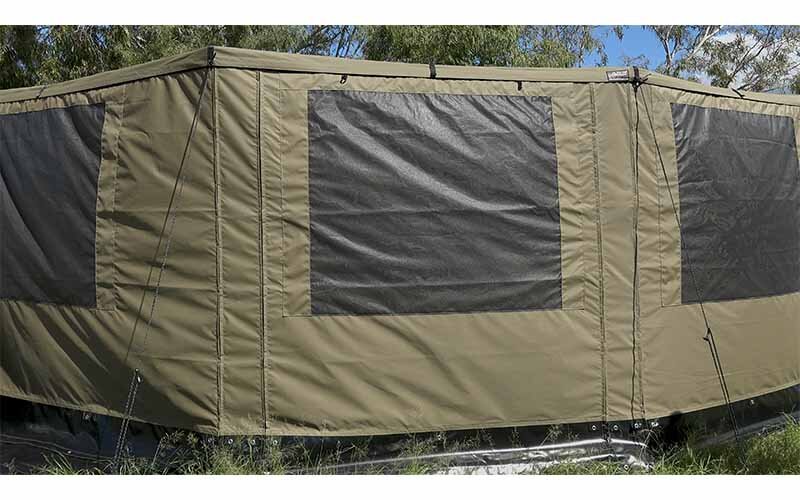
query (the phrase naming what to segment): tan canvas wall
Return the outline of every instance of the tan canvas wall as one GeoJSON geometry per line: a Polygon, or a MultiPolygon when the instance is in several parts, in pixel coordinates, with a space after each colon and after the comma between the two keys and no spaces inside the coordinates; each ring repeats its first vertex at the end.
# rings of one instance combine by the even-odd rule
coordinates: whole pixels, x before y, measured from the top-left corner
{"type": "MultiPolygon", "coordinates": [[[[436,79],[429,78],[425,66],[401,67],[393,78],[391,65],[328,63],[324,60],[284,57],[253,63],[258,53],[220,52],[217,68],[205,69],[200,55],[175,59],[162,73],[150,65],[138,80],[133,72],[96,78],[97,90],[87,81],[46,90],[39,99],[27,90],[1,96],[0,115],[90,103],[106,103],[96,214],[96,308],[0,300],[0,395],[118,416],[123,413],[133,370],[140,367],[142,377],[133,416],[144,421],[220,434],[352,435],[650,418],[722,404],[722,398],[698,306],[681,304],[681,235],[656,149],[657,141],[673,196],[677,196],[676,142],[669,105],[677,103],[797,118],[799,107],[703,93],[655,75],[635,94],[631,82],[603,82],[604,71],[538,72],[442,68],[436,79]],[[561,308],[548,310],[366,315],[325,315],[312,313],[310,283],[309,148],[308,92],[315,90],[482,96],[538,96],[550,98],[556,146],[561,260],[561,308]],[[147,325],[167,238],[171,241],[151,328],[147,325]],[[174,189],[179,192],[172,239],[167,209],[174,189]],[[177,176],[196,110],[197,118],[181,177],[177,176]]],[[[707,303],[733,399],[742,399],[800,383],[800,294],[707,303]]]]}
{"type": "Polygon", "coordinates": [[[216,289],[214,221],[214,195],[211,98],[203,100],[196,132],[186,163],[188,175],[179,206],[167,269],[160,287],[156,313],[145,342],[146,325],[156,276],[144,290],[189,131],[204,74],[203,70],[176,76],[161,77],[93,92],[0,105],[0,114],[15,113],[93,102],[106,102],[107,109],[102,138],[103,157],[99,176],[96,247],[97,309],[0,300],[2,375],[0,387],[2,394],[65,407],[118,415],[123,412],[133,367],[140,366],[145,381],[138,396],[136,416],[145,420],[213,432],[218,427],[217,408],[216,289]]]}
{"type": "Polygon", "coordinates": [[[594,176],[592,90],[589,85],[526,84],[521,91],[513,82],[451,82],[426,79],[387,79],[351,77],[344,83],[335,75],[263,75],[265,138],[273,138],[272,144],[264,144],[265,178],[281,181],[267,187],[267,197],[275,199],[281,208],[268,214],[267,238],[281,239],[284,247],[266,256],[272,294],[269,307],[269,427],[275,433],[325,432],[334,434],[383,433],[601,419],[603,414],[601,348],[599,313],[597,235],[594,176]],[[559,185],[562,202],[564,302],[563,311],[379,316],[311,316],[309,308],[307,119],[305,115],[306,91],[316,89],[488,95],[542,95],[552,97],[559,159],[559,185]]]}
{"type": "MultiPolygon", "coordinates": [[[[648,418],[710,407],[723,404],[722,394],[707,343],[703,340],[706,330],[699,306],[681,304],[681,236],[670,196],[674,199],[679,214],[680,206],[674,132],[670,104],[675,103],[793,118],[796,132],[800,111],[797,107],[752,102],[648,86],[643,86],[639,99],[642,123],[639,129],[639,193],[641,206],[639,220],[641,332],[642,346],[641,370],[648,418]],[[655,141],[657,141],[667,175],[665,180],[655,141]]],[[[799,293],[775,296],[705,303],[705,308],[716,339],[732,400],[741,400],[797,384],[800,379],[800,336],[797,329],[800,324],[799,293]]]]}

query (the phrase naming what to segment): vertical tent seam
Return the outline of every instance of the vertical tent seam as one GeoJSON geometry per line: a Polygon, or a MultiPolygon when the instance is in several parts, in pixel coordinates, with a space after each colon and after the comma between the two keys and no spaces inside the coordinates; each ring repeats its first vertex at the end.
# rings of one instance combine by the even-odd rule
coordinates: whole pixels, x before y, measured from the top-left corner
{"type": "Polygon", "coordinates": [[[600,189],[599,163],[597,137],[597,113],[596,106],[595,85],[590,83],[590,96],[592,116],[592,133],[593,165],[595,196],[595,221],[597,233],[598,265],[598,284],[600,336],[601,380],[601,406],[602,420],[606,422],[608,417],[607,404],[607,392],[605,318],[604,275],[603,243],[602,236],[601,205],[602,199],[600,189]]]}
{"type": "Polygon", "coordinates": [[[634,213],[633,236],[634,240],[633,287],[632,358],[634,363],[632,376],[631,399],[631,419],[636,421],[635,412],[636,384],[638,380],[638,389],[640,418],[645,421],[646,417],[643,381],[643,356],[641,336],[641,327],[640,294],[639,285],[640,281],[639,268],[639,220],[641,207],[639,181],[639,162],[640,150],[639,131],[640,119],[638,95],[639,89],[647,78],[641,79],[639,75],[639,69],[634,67],[634,78],[632,84],[635,113],[635,123],[632,131],[633,151],[632,166],[634,197],[634,213]]]}
{"type": "Polygon", "coordinates": [[[306,277],[308,303],[307,310],[303,315],[309,317],[313,315],[312,276],[312,237],[311,233],[312,229],[311,184],[310,144],[311,140],[309,110],[308,104],[309,100],[308,91],[306,91],[304,100],[305,110],[305,137],[306,167],[304,172],[305,176],[305,191],[308,221],[308,225],[307,229],[304,248],[306,253],[306,267],[308,271],[306,277]]]}
{"type": "MultiPolygon", "coordinates": [[[[559,264],[561,279],[559,286],[559,290],[561,308],[565,310],[564,299],[565,282],[564,267],[564,257],[563,253],[564,245],[564,238],[563,221],[561,217],[562,201],[560,198],[560,190],[561,188],[558,173],[561,165],[557,154],[558,148],[558,136],[556,133],[556,124],[555,115],[553,108],[552,98],[550,98],[549,116],[553,129],[553,139],[556,153],[554,158],[556,167],[556,197],[558,205],[559,223],[559,246],[562,252],[559,256],[559,264]]],[[[518,82],[518,91],[522,90],[521,82],[518,82]]],[[[530,121],[533,122],[533,116],[530,121]]]]}
{"type": "Polygon", "coordinates": [[[212,128],[213,134],[212,141],[214,189],[215,249],[216,271],[216,316],[218,369],[217,374],[217,434],[221,433],[222,427],[222,417],[224,410],[224,324],[223,316],[224,312],[223,291],[222,239],[221,212],[221,182],[219,166],[219,134],[218,101],[219,97],[217,71],[212,68],[212,128]]]}
{"type": "Polygon", "coordinates": [[[276,143],[279,169],[280,209],[280,227],[281,233],[280,256],[280,267],[281,313],[282,317],[288,316],[287,311],[287,299],[288,295],[287,282],[286,236],[285,223],[287,216],[286,212],[288,203],[285,194],[285,177],[283,153],[285,146],[285,133],[283,121],[283,94],[284,94],[282,82],[278,81],[276,89],[278,101],[277,112],[277,135],[278,143],[276,143]]]}
{"type": "Polygon", "coordinates": [[[269,414],[267,393],[266,366],[267,348],[268,342],[267,297],[265,281],[264,219],[264,197],[262,163],[262,73],[257,71],[256,106],[257,136],[256,154],[258,159],[256,163],[258,187],[258,230],[259,252],[259,269],[261,340],[261,392],[264,430],[265,436],[269,429],[269,414]]]}
{"type": "MultiPolygon", "coordinates": [[[[116,204],[119,193],[119,184],[118,179],[121,166],[120,143],[120,139],[124,125],[125,115],[125,104],[127,100],[127,86],[122,86],[122,95],[119,114],[119,121],[117,133],[115,139],[114,149],[115,159],[114,186],[112,200],[111,213],[116,215],[116,204]]],[[[116,286],[118,266],[112,264],[116,253],[117,244],[118,224],[114,223],[112,226],[112,233],[111,250],[112,260],[111,283],[113,302],[111,309],[116,309],[119,299],[118,287],[116,286]]]]}

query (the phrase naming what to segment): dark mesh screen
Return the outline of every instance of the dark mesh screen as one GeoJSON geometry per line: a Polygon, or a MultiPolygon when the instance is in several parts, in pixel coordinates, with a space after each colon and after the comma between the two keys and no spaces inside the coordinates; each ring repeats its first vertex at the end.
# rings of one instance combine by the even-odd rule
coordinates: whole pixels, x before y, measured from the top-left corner
{"type": "Polygon", "coordinates": [[[311,306],[313,314],[369,314],[557,309],[561,307],[561,263],[558,185],[555,141],[550,98],[518,96],[482,96],[336,91],[310,91],[308,96],[311,242],[311,306]]]}
{"type": "Polygon", "coordinates": [[[758,114],[674,104],[672,110],[677,150],[680,203],[681,235],[684,247],[682,254],[682,302],[696,302],[697,294],[690,267],[693,267],[702,300],[738,299],[783,294],[800,290],[800,173],[793,120],[789,117],[758,114]]]}
{"type": "Polygon", "coordinates": [[[95,306],[95,213],[104,109],[104,105],[84,105],[65,108],[0,116],[0,298],[83,306],[95,306]]]}

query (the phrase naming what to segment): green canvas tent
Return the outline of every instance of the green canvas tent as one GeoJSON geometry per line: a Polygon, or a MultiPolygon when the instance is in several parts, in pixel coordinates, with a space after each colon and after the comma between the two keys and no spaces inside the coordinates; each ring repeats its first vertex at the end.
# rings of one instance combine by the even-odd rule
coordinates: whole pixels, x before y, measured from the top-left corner
{"type": "Polygon", "coordinates": [[[349,436],[594,422],[640,422],[744,401],[796,387],[800,382],[800,171],[798,161],[800,98],[714,88],[631,68],[548,69],[476,68],[372,62],[211,47],[138,66],[49,86],[0,91],[0,395],[41,404],[222,435],[349,436]]]}

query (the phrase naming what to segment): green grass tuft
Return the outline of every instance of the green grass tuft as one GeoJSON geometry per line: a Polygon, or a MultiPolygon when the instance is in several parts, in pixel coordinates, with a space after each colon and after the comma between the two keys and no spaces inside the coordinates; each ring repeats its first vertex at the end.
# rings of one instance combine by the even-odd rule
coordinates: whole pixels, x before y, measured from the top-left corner
{"type": "MultiPolygon", "coordinates": [[[[202,440],[195,434],[175,433],[162,440],[156,453],[151,459],[122,457],[117,473],[122,474],[281,474],[294,473],[329,474],[338,472],[332,466],[365,460],[368,456],[369,438],[355,445],[338,445],[333,449],[322,450],[309,448],[293,442],[283,442],[279,439],[269,440],[262,446],[256,447],[254,441],[244,437],[229,440],[222,444],[202,440]]],[[[663,453],[650,468],[632,467],[609,461],[562,463],[544,469],[541,473],[549,475],[586,474],[598,475],[621,474],[697,475],[718,474],[800,474],[800,423],[791,419],[779,430],[751,437],[744,441],[740,450],[733,444],[702,449],[686,444],[663,453]]],[[[362,474],[400,473],[405,474],[430,474],[445,470],[450,463],[446,459],[424,460],[419,457],[443,451],[452,452],[491,446],[489,434],[478,431],[474,437],[460,441],[447,441],[445,435],[425,438],[409,435],[399,450],[399,457],[406,459],[400,466],[375,465],[360,468],[355,472],[362,474]]],[[[112,472],[111,463],[80,469],[63,456],[55,455],[47,458],[45,465],[35,472],[45,474],[100,474],[112,472]]],[[[554,428],[548,440],[556,441],[562,437],[560,428],[554,428]]]]}

